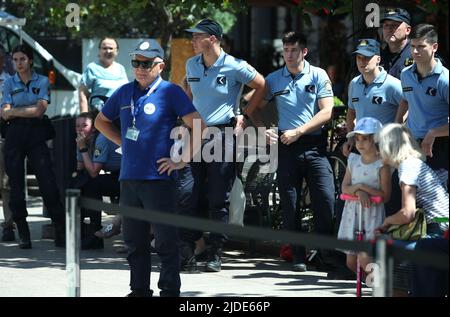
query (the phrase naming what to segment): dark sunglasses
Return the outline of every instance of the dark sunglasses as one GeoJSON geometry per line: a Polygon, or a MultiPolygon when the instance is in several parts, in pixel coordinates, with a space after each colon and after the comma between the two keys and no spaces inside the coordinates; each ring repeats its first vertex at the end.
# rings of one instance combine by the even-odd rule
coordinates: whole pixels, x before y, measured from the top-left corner
{"type": "Polygon", "coordinates": [[[140,66],[144,69],[148,69],[159,63],[160,62],[154,62],[153,60],[147,61],[131,60],[131,64],[133,68],[138,68],[140,66]]]}

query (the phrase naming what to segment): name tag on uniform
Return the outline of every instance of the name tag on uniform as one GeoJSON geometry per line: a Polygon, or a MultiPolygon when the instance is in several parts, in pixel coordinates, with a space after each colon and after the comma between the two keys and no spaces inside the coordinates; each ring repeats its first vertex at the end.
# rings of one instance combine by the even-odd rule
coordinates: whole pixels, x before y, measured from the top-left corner
{"type": "Polygon", "coordinates": [[[200,78],[190,77],[186,79],[188,80],[186,81],[191,82],[199,82],[200,80],[200,78]]]}
{"type": "Polygon", "coordinates": [[[11,96],[19,93],[24,92],[24,89],[20,88],[22,89],[17,89],[11,92],[11,96]]]}
{"type": "Polygon", "coordinates": [[[284,95],[285,94],[289,94],[290,91],[288,90],[281,90],[283,91],[278,91],[274,93],[274,96],[284,95]]]}
{"type": "Polygon", "coordinates": [[[413,91],[413,88],[411,87],[403,87],[403,92],[408,92],[413,91]]]}
{"type": "Polygon", "coordinates": [[[352,102],[354,103],[359,101],[359,98],[352,98],[352,102]]]}
{"type": "Polygon", "coordinates": [[[133,141],[137,141],[139,134],[140,131],[138,130],[134,127],[129,127],[127,130],[126,134],[126,138],[133,141]]]}

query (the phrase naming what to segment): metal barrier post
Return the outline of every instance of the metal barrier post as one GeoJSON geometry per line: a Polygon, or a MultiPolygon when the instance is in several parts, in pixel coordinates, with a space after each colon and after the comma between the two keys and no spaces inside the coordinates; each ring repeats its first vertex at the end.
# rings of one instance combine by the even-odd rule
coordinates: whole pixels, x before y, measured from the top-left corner
{"type": "Polygon", "coordinates": [[[67,189],[66,192],[66,269],[68,282],[67,289],[67,297],[80,297],[80,260],[79,256],[80,244],[80,209],[78,201],[80,196],[80,190],[72,189],[67,189]]]}
{"type": "Polygon", "coordinates": [[[390,256],[388,248],[389,244],[389,237],[382,236],[377,239],[375,247],[375,260],[378,267],[378,273],[377,282],[374,284],[373,297],[392,297],[393,281],[393,258],[394,257],[390,256]]]}

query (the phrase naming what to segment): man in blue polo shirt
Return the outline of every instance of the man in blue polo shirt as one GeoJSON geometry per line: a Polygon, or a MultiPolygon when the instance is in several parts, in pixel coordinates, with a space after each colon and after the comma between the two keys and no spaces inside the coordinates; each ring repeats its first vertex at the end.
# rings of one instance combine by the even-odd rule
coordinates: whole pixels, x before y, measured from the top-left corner
{"type": "MultiPolygon", "coordinates": [[[[194,118],[200,118],[189,99],[180,87],[163,80],[160,75],[164,68],[164,52],[155,40],[143,40],[131,54],[134,58],[131,62],[136,80],[121,87],[110,97],[97,117],[95,124],[96,128],[109,139],[122,147],[122,159],[120,176],[121,186],[120,205],[131,206],[171,213],[175,211],[176,174],[174,170],[183,167],[185,163],[174,163],[170,158],[170,150],[174,142],[170,137],[171,130],[175,127],[178,116],[182,119],[188,127],[192,127],[194,118]],[[121,127],[120,132],[112,122],[120,117],[121,127]]],[[[151,258],[150,249],[150,222],[124,217],[123,222],[124,239],[129,251],[127,259],[131,269],[130,284],[131,292],[128,296],[137,297],[147,297],[152,295],[150,288],[151,258]]],[[[153,223],[157,251],[161,259],[161,270],[158,284],[161,296],[179,296],[180,292],[178,233],[175,227],[153,223]]]]}
{"type": "MultiPolygon", "coordinates": [[[[305,177],[309,187],[314,215],[314,228],[317,233],[329,235],[333,233],[332,219],[334,211],[334,183],[332,171],[326,155],[327,142],[326,137],[322,132],[322,126],[331,119],[333,104],[333,94],[331,82],[325,70],[311,65],[304,59],[308,52],[306,38],[301,34],[294,32],[289,32],[283,36],[283,55],[286,66],[268,75],[266,79],[268,91],[264,101],[261,100],[259,107],[250,107],[247,111],[256,126],[263,126],[260,115],[260,109],[266,105],[270,100],[274,99],[278,110],[278,122],[279,136],[269,129],[268,136],[271,142],[279,139],[278,183],[283,214],[283,225],[286,230],[299,230],[296,220],[297,189],[305,177]]],[[[293,271],[307,271],[305,247],[293,246],[293,271]]]]}
{"type": "Polygon", "coordinates": [[[410,43],[408,36],[411,31],[411,19],[409,13],[405,10],[401,8],[388,8],[385,14],[381,20],[383,37],[386,45],[381,52],[381,66],[391,75],[399,79],[401,71],[406,67],[412,65],[413,61],[411,54],[410,43]]]}
{"type": "MultiPolygon", "coordinates": [[[[373,39],[363,39],[359,41],[355,51],[353,52],[360,75],[354,78],[350,83],[348,91],[348,109],[346,119],[347,132],[353,131],[355,118],[357,122],[360,118],[367,117],[372,117],[377,119],[383,124],[391,123],[396,121],[396,115],[398,107],[402,100],[402,90],[400,80],[388,74],[383,68],[379,66],[380,60],[380,43],[373,39]]],[[[344,155],[348,156],[350,149],[354,145],[352,141],[347,141],[343,146],[343,151],[344,155]]]]}
{"type": "MultiPolygon", "coordinates": [[[[220,42],[223,34],[221,25],[214,21],[206,18],[192,28],[185,31],[192,33],[192,40],[194,51],[197,55],[188,60],[186,66],[186,77],[188,85],[188,94],[192,99],[195,107],[207,125],[221,128],[234,126],[238,129],[243,128],[243,116],[239,114],[239,98],[244,84],[255,89],[254,96],[263,95],[264,79],[251,65],[226,53],[221,49],[220,42]]],[[[182,171],[181,180],[179,210],[181,214],[192,215],[197,214],[200,197],[207,195],[210,218],[227,223],[229,215],[229,199],[232,186],[236,176],[235,162],[225,160],[226,150],[223,150],[221,160],[209,162],[192,162],[182,171]]],[[[210,239],[212,247],[208,255],[205,270],[209,272],[219,272],[221,268],[221,252],[223,244],[226,240],[226,236],[222,234],[211,234],[210,239]]],[[[188,252],[193,250],[194,242],[200,235],[185,232],[180,238],[191,245],[187,246],[188,252]]],[[[222,136],[223,144],[226,140],[222,136]]],[[[253,103],[252,98],[249,103],[253,103]]]]}
{"type": "MultiPolygon", "coordinates": [[[[442,179],[447,179],[448,169],[449,101],[449,73],[448,69],[444,67],[439,59],[435,58],[435,54],[438,48],[438,36],[433,26],[428,24],[421,24],[414,28],[410,36],[411,42],[412,55],[415,63],[411,66],[403,70],[401,77],[401,82],[403,90],[403,95],[407,102],[408,117],[406,124],[411,131],[413,135],[421,144],[422,149],[427,156],[427,162],[434,170],[438,171],[442,179]]],[[[403,116],[406,109],[399,109],[398,117],[403,116]]]]}

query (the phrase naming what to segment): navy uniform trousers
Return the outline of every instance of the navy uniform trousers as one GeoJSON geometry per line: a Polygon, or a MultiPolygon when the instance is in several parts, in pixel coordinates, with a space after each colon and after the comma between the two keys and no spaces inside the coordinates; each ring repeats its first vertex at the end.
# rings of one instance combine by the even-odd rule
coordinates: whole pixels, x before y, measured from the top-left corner
{"type": "MultiPolygon", "coordinates": [[[[208,212],[209,218],[227,224],[229,217],[230,194],[236,175],[236,165],[233,154],[233,161],[229,162],[225,161],[225,142],[224,131],[222,131],[222,162],[205,162],[202,158],[202,162],[190,162],[184,169],[180,170],[179,176],[178,197],[178,213],[183,215],[192,216],[199,216],[202,211],[202,200],[206,195],[208,206],[208,212]]],[[[202,236],[202,232],[186,229],[180,229],[180,239],[184,242],[190,244],[193,249],[194,242],[202,236]]],[[[225,234],[212,233],[210,237],[210,242],[213,248],[213,253],[220,252],[227,239],[225,234]]],[[[235,141],[233,139],[233,152],[234,154],[235,141]]]]}
{"type": "MultiPolygon", "coordinates": [[[[129,249],[127,259],[130,266],[131,275],[130,278],[130,287],[132,291],[143,292],[148,292],[150,288],[151,262],[150,243],[150,222],[132,218],[123,217],[123,230],[124,240],[129,249]]],[[[161,212],[174,213],[176,200],[176,185],[174,180],[123,180],[121,184],[120,205],[142,208],[161,212]]],[[[161,268],[158,286],[161,291],[159,296],[166,297],[175,297],[179,296],[181,283],[179,274],[180,266],[180,262],[178,244],[178,231],[176,227],[153,223],[154,236],[156,245],[155,246],[161,261],[161,268]]]]}
{"type": "Polygon", "coordinates": [[[60,199],[55,176],[51,166],[51,160],[49,150],[46,144],[46,140],[48,136],[48,127],[42,124],[40,119],[34,119],[18,118],[10,121],[6,131],[6,137],[4,150],[6,171],[10,179],[10,188],[11,188],[9,205],[15,222],[23,220],[28,216],[26,207],[25,194],[25,173],[24,166],[26,157],[37,179],[40,192],[43,198],[44,203],[54,223],[64,223],[64,209],[60,199]]]}
{"type": "MultiPolygon", "coordinates": [[[[292,231],[301,229],[296,214],[297,194],[297,189],[305,178],[309,188],[314,218],[314,231],[319,234],[329,235],[333,234],[333,220],[335,198],[334,195],[335,191],[333,175],[331,167],[326,155],[326,139],[322,136],[311,136],[307,135],[301,137],[295,142],[289,145],[279,144],[279,159],[277,173],[277,179],[283,216],[283,229],[292,231]]],[[[306,262],[306,254],[304,246],[293,246],[294,264],[306,262]]]]}

